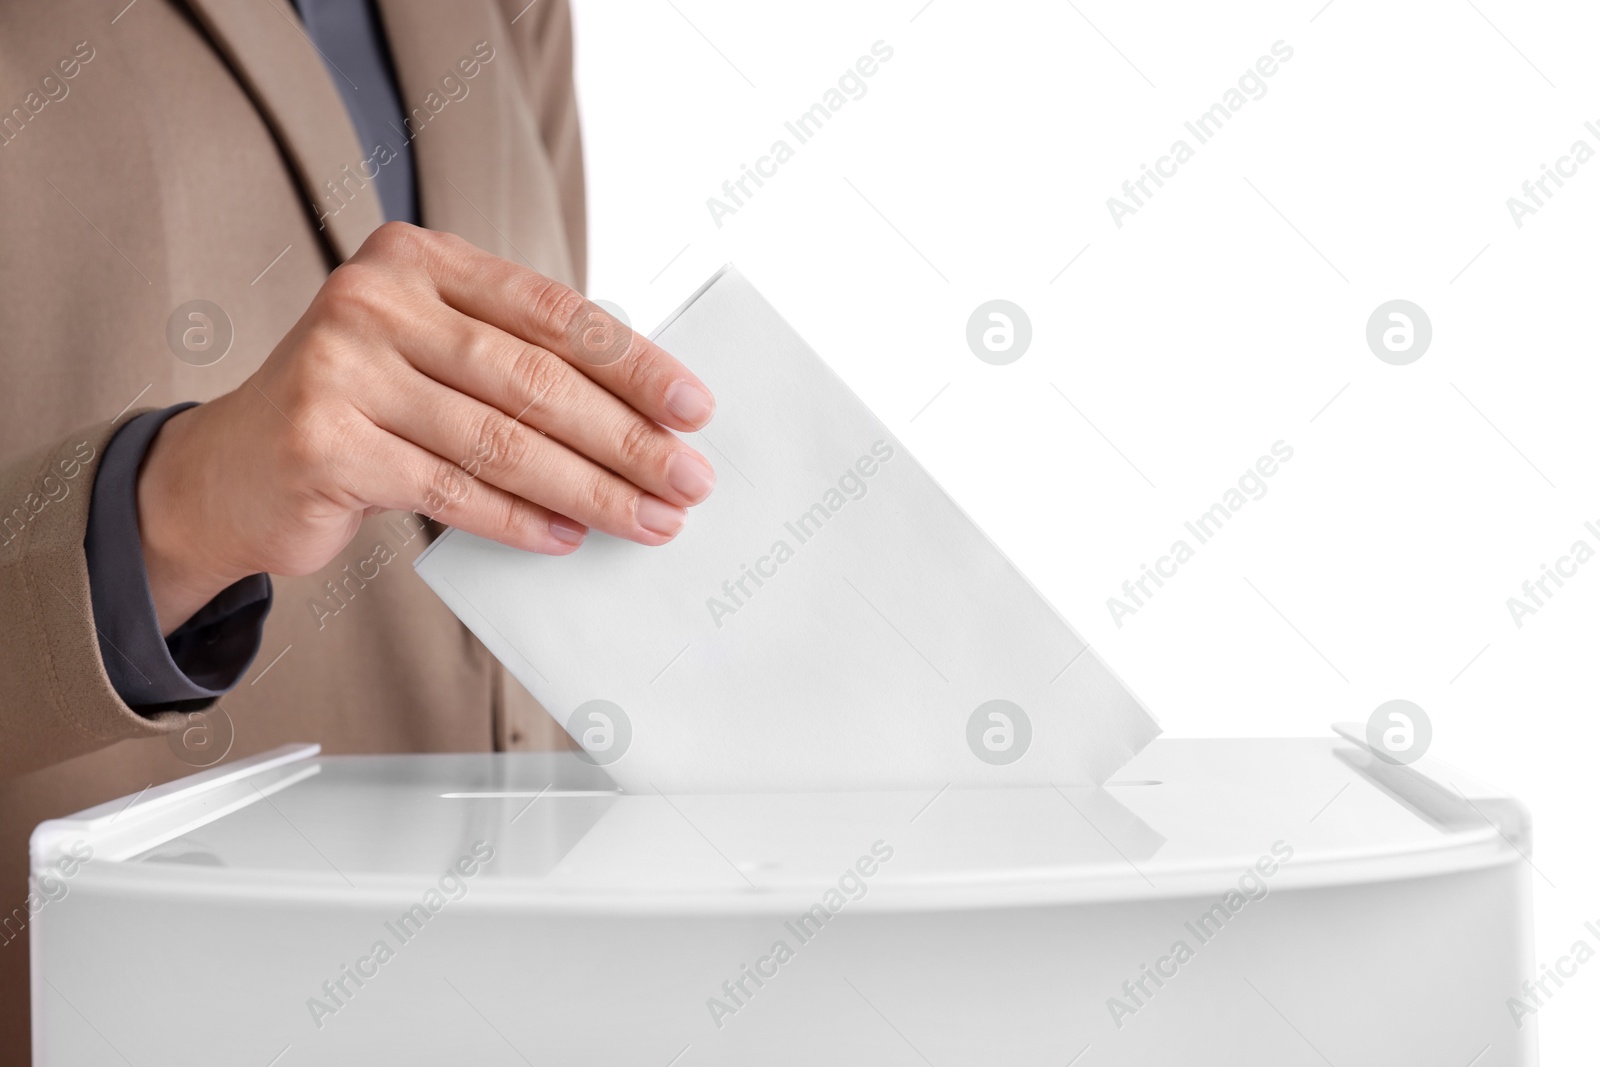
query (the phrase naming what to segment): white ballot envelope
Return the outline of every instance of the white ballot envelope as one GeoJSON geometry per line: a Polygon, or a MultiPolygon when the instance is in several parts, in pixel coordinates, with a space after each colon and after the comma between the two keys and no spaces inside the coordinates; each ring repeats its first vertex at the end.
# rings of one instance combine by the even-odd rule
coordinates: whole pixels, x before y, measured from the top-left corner
{"type": "Polygon", "coordinates": [[[699,793],[943,788],[952,785],[1093,785],[1102,783],[1160,732],[1146,708],[867,408],[737,270],[726,266],[659,328],[654,339],[699,375],[717,397],[717,414],[706,430],[688,438],[717,469],[718,486],[673,542],[650,548],[595,532],[566,558],[530,554],[451,529],[415,561],[419,575],[622,788],[630,792],[699,793]]]}

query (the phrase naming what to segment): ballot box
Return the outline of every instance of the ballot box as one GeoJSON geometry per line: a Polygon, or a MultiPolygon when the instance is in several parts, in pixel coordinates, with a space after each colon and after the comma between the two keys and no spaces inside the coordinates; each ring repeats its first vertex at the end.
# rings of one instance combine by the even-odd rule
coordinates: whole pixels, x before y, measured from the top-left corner
{"type": "Polygon", "coordinates": [[[1530,826],[1523,807],[1469,776],[1426,757],[1406,766],[1375,757],[1354,727],[1323,739],[1155,740],[1102,788],[1060,786],[724,795],[623,794],[583,753],[323,757],[313,745],[278,749],[40,826],[33,835],[32,1015],[35,1063],[47,1067],[356,1064],[701,1064],[1312,1065],[1532,1065],[1538,1056],[1531,1005],[1530,826]]]}

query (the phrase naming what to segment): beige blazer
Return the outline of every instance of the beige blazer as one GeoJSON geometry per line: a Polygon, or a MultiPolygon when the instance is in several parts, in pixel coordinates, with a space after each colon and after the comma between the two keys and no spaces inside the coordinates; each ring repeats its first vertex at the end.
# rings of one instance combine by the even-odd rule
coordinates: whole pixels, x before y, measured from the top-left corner
{"type": "MultiPolygon", "coordinates": [[[[241,385],[302,313],[326,276],[383,221],[370,169],[336,87],[287,0],[5,0],[0,15],[0,591],[0,1064],[28,1063],[28,834],[37,823],[186,774],[222,755],[241,757],[290,741],[318,741],[331,753],[511,749],[564,744],[560,730],[417,578],[408,565],[430,537],[397,514],[373,517],[323,574],[274,580],[276,599],[256,665],[206,720],[139,717],[120,701],[103,670],[92,620],[83,542],[95,468],[114,427],[143,410],[213,397],[241,385]],[[169,317],[191,299],[223,308],[234,335],[225,356],[206,367],[178,358],[168,340],[169,317]]],[[[584,273],[584,189],[565,0],[379,0],[410,128],[423,222],[579,287],[584,273]]]]}

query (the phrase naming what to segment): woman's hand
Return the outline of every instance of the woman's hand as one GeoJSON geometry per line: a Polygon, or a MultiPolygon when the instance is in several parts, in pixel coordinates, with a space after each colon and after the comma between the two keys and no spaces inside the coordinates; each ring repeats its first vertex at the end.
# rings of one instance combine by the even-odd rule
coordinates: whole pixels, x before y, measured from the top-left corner
{"type": "Polygon", "coordinates": [[[253,376],[237,390],[171,418],[156,437],[140,472],[138,499],[144,556],[162,632],[170,632],[223,589],[253,572],[304,575],[324,567],[350,541],[367,512],[404,508],[523,550],[554,554],[573,552],[590,527],[644,544],[663,545],[681,530],[688,507],[705,499],[715,483],[710,464],[668,430],[696,431],[710,419],[715,401],[683,365],[570,288],[478,249],[460,238],[394,222],[378,229],[351,260],[333,272],[304,315],[253,376]]]}

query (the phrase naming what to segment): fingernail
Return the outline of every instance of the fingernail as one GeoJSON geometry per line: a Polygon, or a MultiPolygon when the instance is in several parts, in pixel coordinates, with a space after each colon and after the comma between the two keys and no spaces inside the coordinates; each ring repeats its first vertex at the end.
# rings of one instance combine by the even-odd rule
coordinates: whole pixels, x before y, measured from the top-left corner
{"type": "Polygon", "coordinates": [[[636,518],[642,528],[663,536],[672,536],[680,530],[686,518],[686,512],[682,509],[653,496],[643,495],[637,499],[636,518]]]}
{"type": "Polygon", "coordinates": [[[575,546],[581,544],[586,535],[586,528],[562,517],[551,518],[549,525],[550,534],[556,539],[566,544],[575,546]]]}
{"type": "Polygon", "coordinates": [[[668,409],[676,416],[691,425],[698,427],[709,420],[714,408],[714,400],[703,387],[685,380],[680,380],[672,384],[667,391],[665,399],[668,409]]]}
{"type": "Polygon", "coordinates": [[[666,479],[673,489],[693,503],[698,503],[708,496],[715,484],[715,472],[704,459],[692,453],[679,451],[671,454],[666,465],[666,479]]]}

